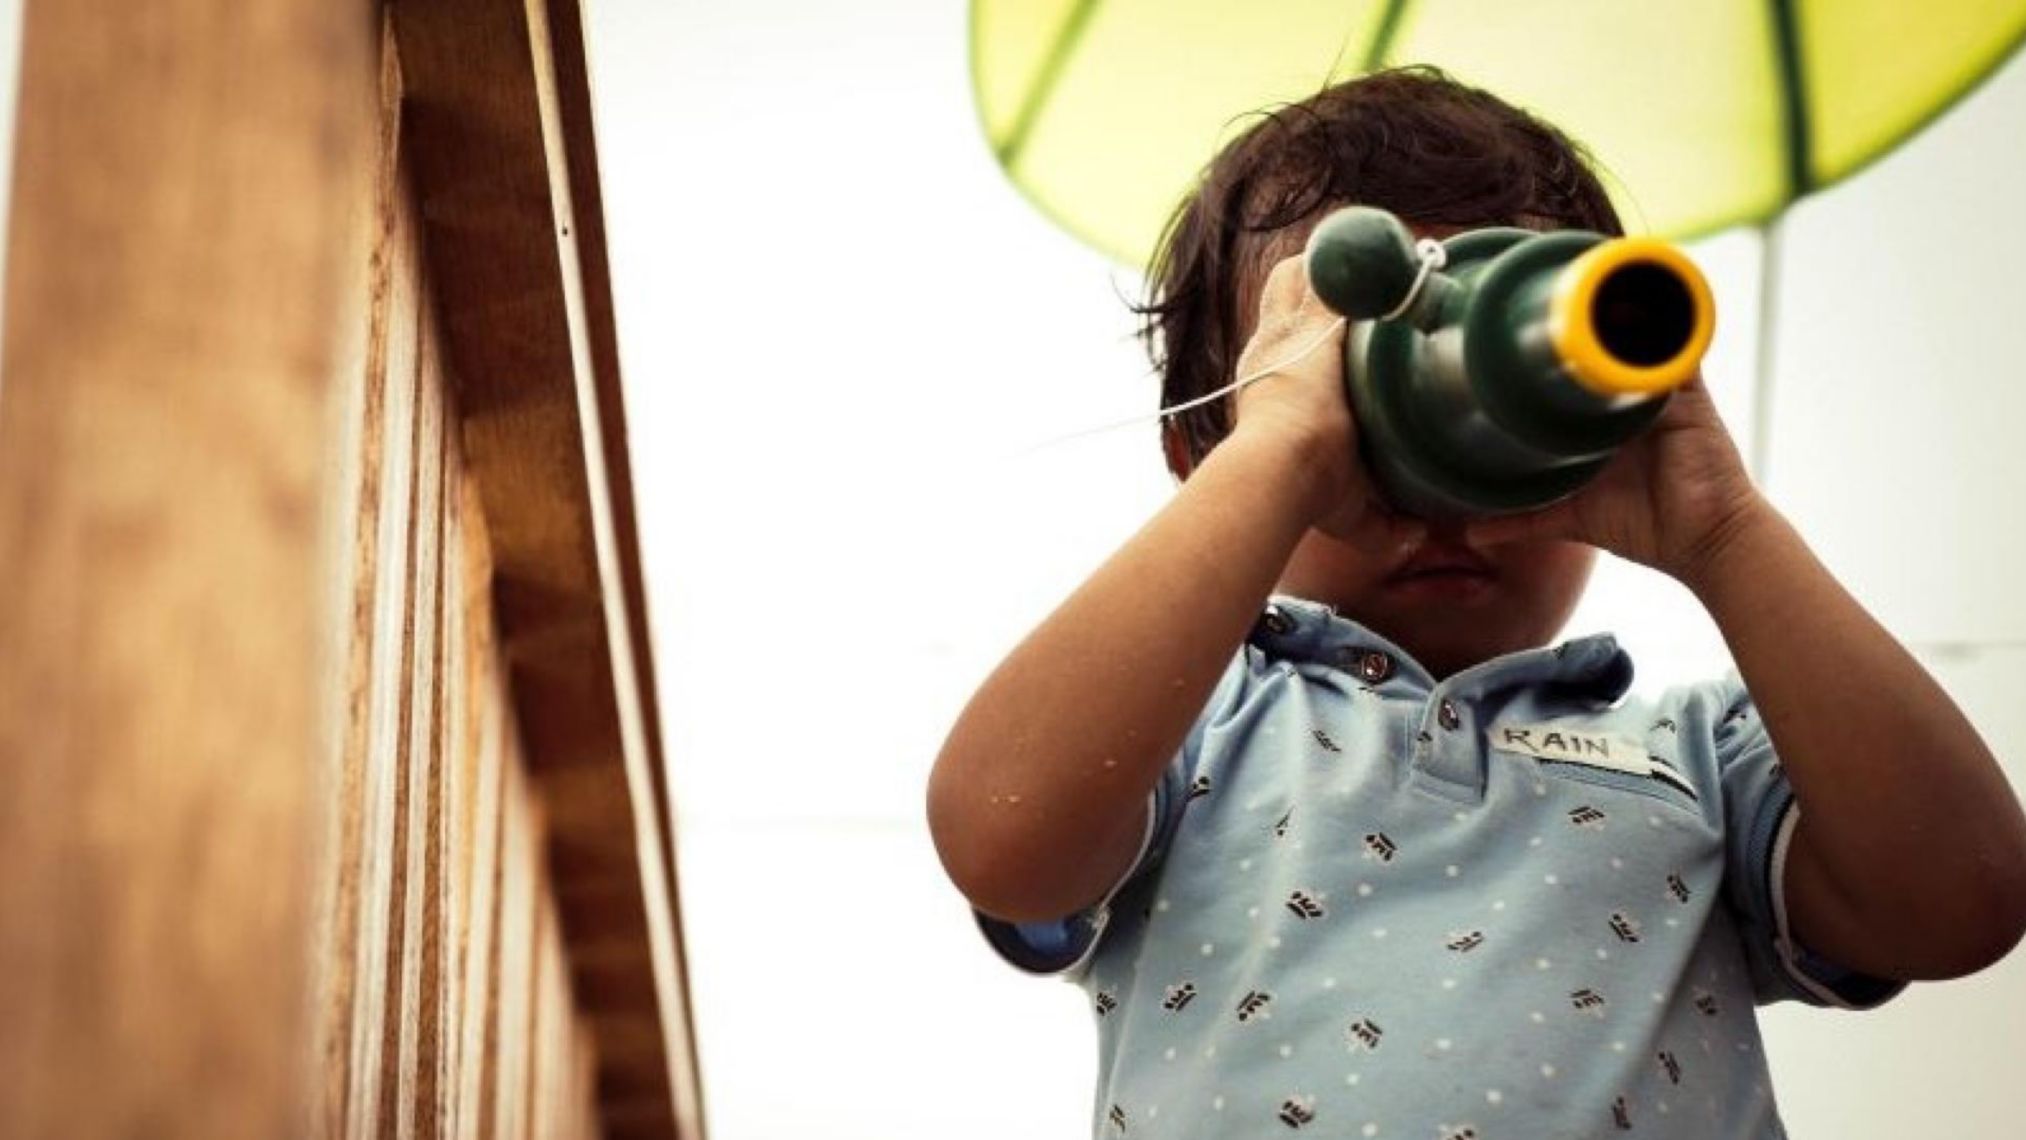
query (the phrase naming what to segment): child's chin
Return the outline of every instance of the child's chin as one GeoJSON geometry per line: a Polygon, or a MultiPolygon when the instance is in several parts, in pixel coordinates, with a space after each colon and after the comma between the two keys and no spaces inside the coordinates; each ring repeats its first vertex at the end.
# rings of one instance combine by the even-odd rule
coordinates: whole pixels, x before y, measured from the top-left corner
{"type": "Polygon", "coordinates": [[[1442,678],[1505,654],[1538,647],[1537,643],[1513,631],[1487,622],[1480,618],[1458,621],[1415,622],[1393,637],[1434,676],[1442,678]]]}
{"type": "Polygon", "coordinates": [[[1468,572],[1444,572],[1418,575],[1383,584],[1381,588],[1388,602],[1399,607],[1418,609],[1447,606],[1460,607],[1480,606],[1496,600],[1499,592],[1499,579],[1495,574],[1468,572]]]}

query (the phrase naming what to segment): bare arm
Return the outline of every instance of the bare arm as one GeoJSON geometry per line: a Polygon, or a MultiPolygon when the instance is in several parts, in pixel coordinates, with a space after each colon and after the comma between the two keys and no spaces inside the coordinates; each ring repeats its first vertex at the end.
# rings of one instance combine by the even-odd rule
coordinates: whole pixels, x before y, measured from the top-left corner
{"type": "Polygon", "coordinates": [[[1471,532],[1481,542],[1530,537],[1580,539],[1666,572],[1689,587],[1716,619],[1792,784],[1801,813],[1785,864],[1784,897],[1793,934],[1804,946],[1846,967],[1889,979],[1931,979],[1971,973],[2000,959],[2026,931],[2026,819],[2002,772],[1956,706],[1904,649],[1835,580],[1752,485],[1700,382],[1679,390],[1650,432],[1623,448],[1589,489],[1543,512],[1477,522],[1471,532]]]}
{"type": "Polygon", "coordinates": [[[1722,631],[1791,781],[1801,811],[1785,867],[1785,894],[1792,933],[1802,944],[1844,966],[1883,978],[1930,979],[1969,974],[2001,959],[2026,931],[2026,818],[2002,771],[1964,716],[1912,656],[1872,619],[1815,558],[1784,518],[1761,501],[1737,519],[1710,555],[1684,577],[1722,631]]]}
{"type": "Polygon", "coordinates": [[[1252,622],[1307,523],[1299,508],[1305,461],[1281,438],[1240,430],[1217,448],[1171,502],[1012,652],[972,698],[946,741],[930,780],[930,823],[943,862],[961,891],[981,910],[1012,920],[1059,917],[1091,903],[1123,873],[1136,853],[1145,817],[1145,800],[1252,622]]]}
{"type": "Polygon", "coordinates": [[[1180,745],[1302,536],[1321,519],[1334,530],[1364,525],[1366,498],[1341,387],[1342,333],[1326,335],[1334,319],[1309,293],[1298,257],[1277,266],[1263,294],[1259,327],[1237,371],[1275,364],[1307,343],[1315,350],[1239,394],[1238,425],[1189,478],[1171,502],[1014,650],[974,695],[946,740],[929,783],[929,823],[941,859],[956,885],[979,910],[1013,921],[1058,918],[1095,902],[1129,868],[1143,833],[1146,798],[1180,745]]]}

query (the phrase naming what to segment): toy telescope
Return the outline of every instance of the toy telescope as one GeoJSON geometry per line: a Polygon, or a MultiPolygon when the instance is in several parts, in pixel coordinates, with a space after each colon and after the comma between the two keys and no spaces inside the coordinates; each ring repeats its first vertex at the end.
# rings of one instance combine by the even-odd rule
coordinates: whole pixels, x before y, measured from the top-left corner
{"type": "Polygon", "coordinates": [[[1485,228],[1417,245],[1401,220],[1383,210],[1349,206],[1322,220],[1307,243],[1306,264],[1312,288],[1325,304],[1352,321],[1344,376],[1368,465],[1382,492],[1397,509],[1432,519],[1508,513],[1543,507],[1578,490],[1629,440],[1658,417],[1670,392],[1693,377],[1714,333],[1714,303],[1705,277],[1676,246],[1651,238],[1614,239],[1592,232],[1485,228]]]}

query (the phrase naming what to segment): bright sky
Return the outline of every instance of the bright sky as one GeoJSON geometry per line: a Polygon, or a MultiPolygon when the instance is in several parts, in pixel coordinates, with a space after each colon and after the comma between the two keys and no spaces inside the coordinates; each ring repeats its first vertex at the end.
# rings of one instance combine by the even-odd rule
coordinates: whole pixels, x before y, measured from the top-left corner
{"type": "MultiPolygon", "coordinates": [[[[1035,450],[1045,440],[1150,409],[1155,395],[1124,304],[1138,282],[1062,235],[1004,182],[977,133],[969,101],[962,2],[602,0],[590,7],[600,138],[650,599],[679,820],[682,890],[711,1127],[716,1140],[786,1137],[1026,1137],[1087,1135],[1095,1049],[1079,991],[1011,976],[977,942],[925,839],[922,784],[941,737],[972,688],[1020,635],[1157,507],[1169,490],[1149,425],[1035,450]]],[[[2026,68],[2018,64],[1893,159],[1789,215],[1770,490],[1846,582],[1931,663],[2026,785],[2026,611],[2012,590],[2026,553],[2019,502],[2026,480],[2013,426],[2026,420],[2018,267],[2026,258],[2026,68]]],[[[1970,983],[1923,988],[1880,1013],[1852,1017],[1779,1008],[1764,1015],[1784,1112],[1797,1135],[1999,1135],[2017,1102],[2003,1058],[2026,1044],[2026,960],[2016,959],[1970,983]]],[[[1721,643],[1686,593],[1659,576],[1617,565],[1601,572],[1571,630],[1614,629],[1640,662],[1642,688],[1724,669],[1721,643]]],[[[1693,246],[1719,296],[1719,339],[1705,370],[1736,435],[1747,440],[1759,249],[1749,233],[1693,246]]]]}

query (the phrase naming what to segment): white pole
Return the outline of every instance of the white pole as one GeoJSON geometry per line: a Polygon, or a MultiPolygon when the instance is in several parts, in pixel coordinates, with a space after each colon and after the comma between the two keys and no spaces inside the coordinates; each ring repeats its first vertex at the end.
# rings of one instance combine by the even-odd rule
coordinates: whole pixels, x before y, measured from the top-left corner
{"type": "Polygon", "coordinates": [[[1761,488],[1768,487],[1774,396],[1774,368],[1776,357],[1776,327],[1779,310],[1780,269],[1784,216],[1783,212],[1760,223],[1758,230],[1761,246],[1757,328],[1753,384],[1752,427],[1748,458],[1750,475],[1761,488]]]}

